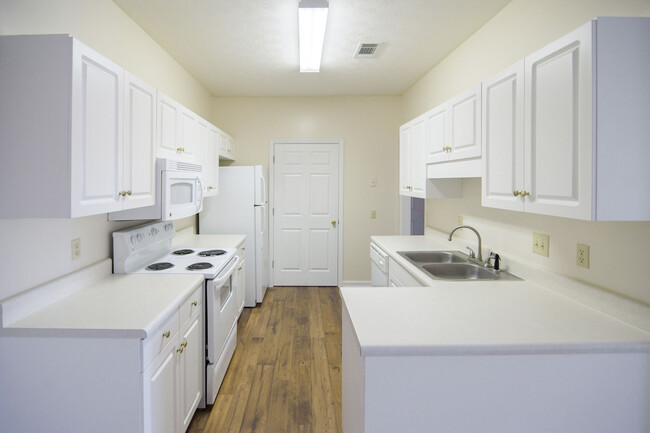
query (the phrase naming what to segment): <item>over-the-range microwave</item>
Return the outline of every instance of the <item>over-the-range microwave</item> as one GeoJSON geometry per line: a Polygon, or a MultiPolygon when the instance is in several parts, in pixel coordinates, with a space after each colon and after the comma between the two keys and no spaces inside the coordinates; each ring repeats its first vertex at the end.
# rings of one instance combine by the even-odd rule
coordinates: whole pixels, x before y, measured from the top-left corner
{"type": "Polygon", "coordinates": [[[202,172],[202,165],[180,162],[164,158],[158,158],[156,166],[156,203],[151,206],[120,211],[109,213],[109,220],[113,221],[128,220],[159,220],[168,221],[183,218],[194,215],[202,210],[203,192],[200,176],[202,172]]]}

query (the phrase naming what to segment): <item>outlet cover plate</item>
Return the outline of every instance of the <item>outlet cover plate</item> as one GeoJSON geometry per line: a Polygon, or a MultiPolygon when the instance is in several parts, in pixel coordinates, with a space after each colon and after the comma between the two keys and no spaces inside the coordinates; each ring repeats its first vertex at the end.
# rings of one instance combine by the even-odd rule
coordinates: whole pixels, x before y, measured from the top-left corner
{"type": "Polygon", "coordinates": [[[76,238],[78,239],[73,239],[71,242],[71,254],[72,260],[80,259],[81,255],[80,242],[80,238],[76,238]]]}
{"type": "Polygon", "coordinates": [[[535,232],[533,234],[533,252],[540,255],[547,257],[549,256],[549,243],[550,239],[549,235],[535,232]]]}
{"type": "Polygon", "coordinates": [[[589,245],[577,243],[576,261],[576,265],[585,268],[589,269],[589,245]]]}

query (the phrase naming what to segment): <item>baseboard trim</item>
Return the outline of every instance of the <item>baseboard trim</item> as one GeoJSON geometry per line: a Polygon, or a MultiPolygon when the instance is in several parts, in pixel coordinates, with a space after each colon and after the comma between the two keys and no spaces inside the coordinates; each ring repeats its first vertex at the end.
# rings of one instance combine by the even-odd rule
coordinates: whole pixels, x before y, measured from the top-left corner
{"type": "Polygon", "coordinates": [[[371,286],[371,281],[343,281],[341,285],[341,287],[355,287],[371,286]]]}

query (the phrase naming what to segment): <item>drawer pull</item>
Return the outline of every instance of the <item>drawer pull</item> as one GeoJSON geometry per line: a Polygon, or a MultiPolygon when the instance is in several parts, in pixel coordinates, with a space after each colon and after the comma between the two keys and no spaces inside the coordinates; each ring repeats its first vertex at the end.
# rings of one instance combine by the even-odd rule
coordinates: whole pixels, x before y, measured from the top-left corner
{"type": "Polygon", "coordinates": [[[194,301],[190,304],[193,306],[197,306],[198,304],[198,302],[196,301],[194,301]]]}
{"type": "Polygon", "coordinates": [[[169,338],[170,336],[170,332],[169,330],[167,331],[162,334],[163,338],[169,338]]]}

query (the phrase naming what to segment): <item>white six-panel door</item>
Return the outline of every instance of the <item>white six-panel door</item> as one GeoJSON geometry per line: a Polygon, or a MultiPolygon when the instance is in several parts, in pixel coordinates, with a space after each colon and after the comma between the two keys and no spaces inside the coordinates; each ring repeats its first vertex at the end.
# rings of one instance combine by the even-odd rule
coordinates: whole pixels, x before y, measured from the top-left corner
{"type": "Polygon", "coordinates": [[[274,149],[275,164],[273,178],[274,233],[273,261],[274,286],[337,286],[338,280],[339,197],[339,144],[309,143],[276,143],[274,149]]]}

